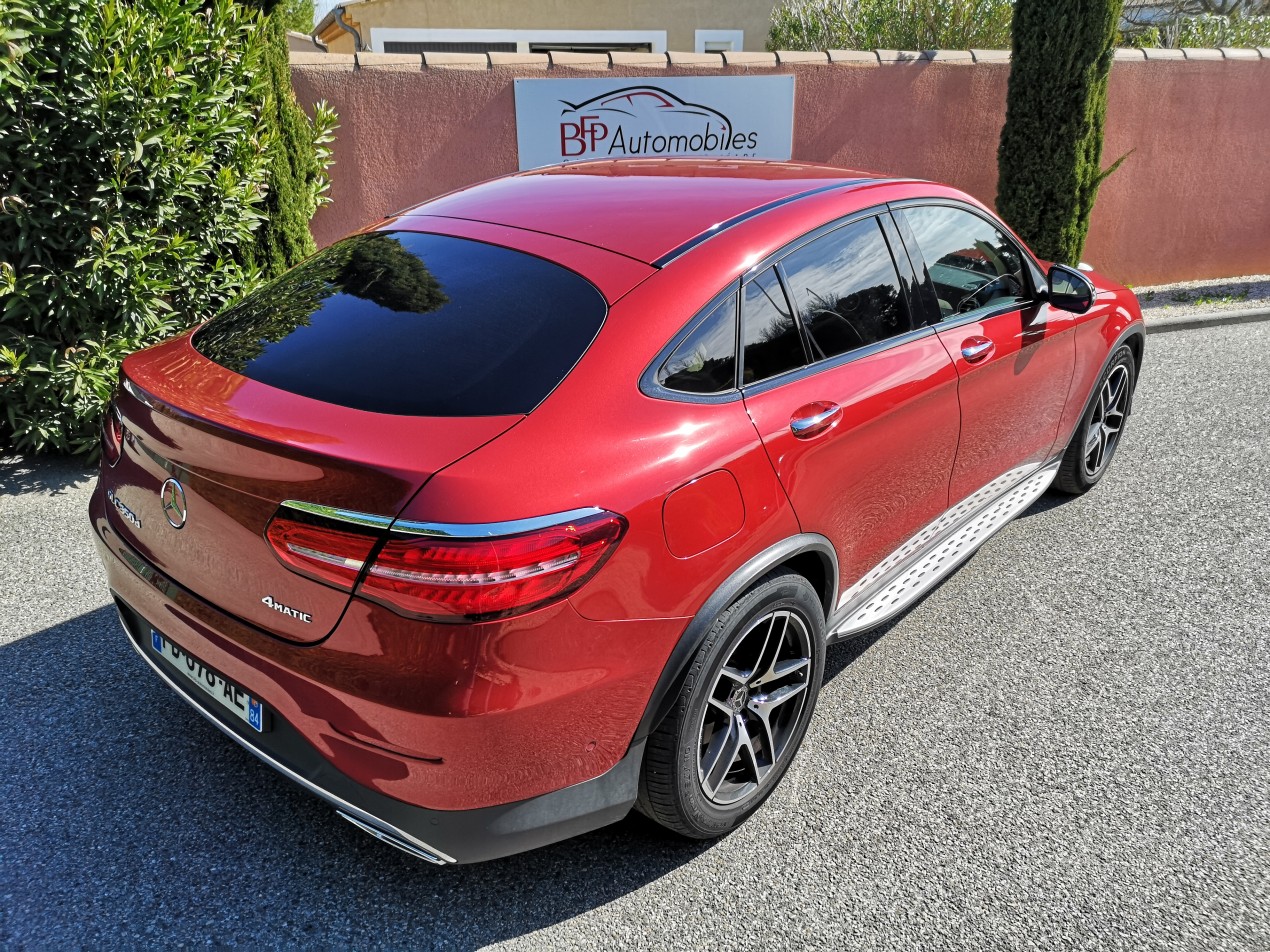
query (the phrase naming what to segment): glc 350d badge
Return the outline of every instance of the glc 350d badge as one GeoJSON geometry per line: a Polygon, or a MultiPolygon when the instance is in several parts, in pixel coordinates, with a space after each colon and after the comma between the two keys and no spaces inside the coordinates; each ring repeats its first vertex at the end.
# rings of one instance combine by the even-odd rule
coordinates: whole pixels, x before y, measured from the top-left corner
{"type": "Polygon", "coordinates": [[[130,523],[137,529],[140,530],[142,525],[140,520],[131,509],[118,498],[111,490],[107,490],[106,495],[108,500],[120,515],[130,523]]]}
{"type": "Polygon", "coordinates": [[[167,520],[173,528],[180,529],[185,525],[187,518],[187,506],[183,487],[175,478],[169,478],[163,484],[160,491],[161,506],[167,520]]]}

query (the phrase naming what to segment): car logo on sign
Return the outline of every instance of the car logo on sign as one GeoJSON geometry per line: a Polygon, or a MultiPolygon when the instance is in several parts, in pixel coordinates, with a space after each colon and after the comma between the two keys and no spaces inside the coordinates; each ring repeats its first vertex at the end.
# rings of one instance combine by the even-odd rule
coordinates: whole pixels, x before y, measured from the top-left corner
{"type": "Polygon", "coordinates": [[[169,478],[163,484],[160,491],[161,507],[168,522],[173,528],[180,529],[185,525],[187,517],[187,506],[183,487],[175,478],[169,478]]]}

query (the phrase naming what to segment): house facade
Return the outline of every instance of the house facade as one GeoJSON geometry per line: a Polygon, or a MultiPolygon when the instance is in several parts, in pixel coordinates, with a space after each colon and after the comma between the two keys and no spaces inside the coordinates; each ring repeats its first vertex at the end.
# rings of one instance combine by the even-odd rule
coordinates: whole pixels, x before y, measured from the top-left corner
{"type": "Polygon", "coordinates": [[[316,36],[333,53],[355,52],[359,37],[362,50],[393,53],[449,52],[484,52],[613,51],[662,53],[668,50],[704,52],[764,50],[775,0],[516,0],[347,0],[343,3],[318,0],[316,36]]]}

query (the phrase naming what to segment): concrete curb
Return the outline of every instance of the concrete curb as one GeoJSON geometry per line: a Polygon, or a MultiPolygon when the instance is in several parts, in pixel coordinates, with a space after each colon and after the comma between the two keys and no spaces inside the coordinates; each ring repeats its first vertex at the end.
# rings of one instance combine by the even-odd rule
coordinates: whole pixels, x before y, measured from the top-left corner
{"type": "Polygon", "coordinates": [[[1194,329],[1211,326],[1232,325],[1265,321],[1270,321],[1270,307],[1239,310],[1216,311],[1205,315],[1194,315],[1169,319],[1164,317],[1152,319],[1147,312],[1144,316],[1147,334],[1194,329]]]}

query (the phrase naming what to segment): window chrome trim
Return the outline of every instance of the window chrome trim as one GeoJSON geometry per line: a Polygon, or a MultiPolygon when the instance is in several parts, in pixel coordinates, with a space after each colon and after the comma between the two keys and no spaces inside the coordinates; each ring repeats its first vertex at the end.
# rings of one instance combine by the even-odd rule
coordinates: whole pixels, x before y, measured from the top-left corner
{"type": "MultiPolygon", "coordinates": [[[[928,326],[933,330],[942,331],[953,329],[974,323],[983,322],[1013,312],[1039,308],[1043,301],[1032,300],[1028,301],[1005,302],[991,307],[987,306],[964,314],[955,314],[947,319],[928,326]]],[[[1046,322],[1042,319],[1025,321],[1025,329],[1043,326],[1046,322]]]]}
{"type": "Polygon", "coordinates": [[[514,535],[554,526],[606,513],[598,507],[584,507],[552,514],[515,520],[485,523],[437,523],[394,519],[390,517],[293,500],[286,500],[280,505],[298,511],[367,528],[386,529],[395,534],[469,539],[514,535]]]}
{"type": "Polygon", "coordinates": [[[738,279],[733,279],[701,308],[697,310],[689,320],[652,359],[639,377],[639,389],[645,396],[678,402],[709,405],[731,403],[740,400],[740,391],[735,385],[732,389],[711,394],[703,394],[674,390],[663,386],[657,379],[658,372],[668,359],[689,336],[730,296],[736,296],[736,312],[733,317],[734,337],[734,361],[739,375],[740,369],[740,285],[738,279]]]}
{"type": "Polygon", "coordinates": [[[893,337],[825,359],[749,385],[743,388],[742,397],[756,396],[783,385],[804,379],[825,371],[833,370],[858,360],[884,352],[898,346],[935,335],[937,328],[927,325],[893,337]]]}

